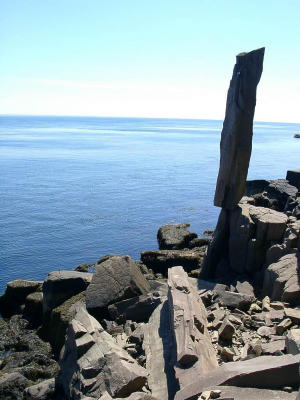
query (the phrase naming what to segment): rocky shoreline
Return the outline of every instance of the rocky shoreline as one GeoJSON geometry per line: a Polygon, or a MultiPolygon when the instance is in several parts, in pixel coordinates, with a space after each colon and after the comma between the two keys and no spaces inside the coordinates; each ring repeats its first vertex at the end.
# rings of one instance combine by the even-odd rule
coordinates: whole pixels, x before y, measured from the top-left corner
{"type": "Polygon", "coordinates": [[[299,400],[300,330],[300,171],[287,171],[286,179],[246,181],[251,152],[252,128],[257,86],[262,72],[264,49],[238,55],[228,94],[226,112],[221,141],[221,159],[214,204],[222,208],[215,231],[201,237],[189,230],[189,224],[165,225],[158,229],[157,237],[159,250],[142,251],[140,260],[133,260],[127,255],[105,255],[93,265],[79,265],[72,271],[63,270],[50,272],[44,282],[17,280],[8,283],[5,293],[0,297],[0,363],[0,400],[109,400],[116,399],[139,400],[258,400],[299,400]]]}

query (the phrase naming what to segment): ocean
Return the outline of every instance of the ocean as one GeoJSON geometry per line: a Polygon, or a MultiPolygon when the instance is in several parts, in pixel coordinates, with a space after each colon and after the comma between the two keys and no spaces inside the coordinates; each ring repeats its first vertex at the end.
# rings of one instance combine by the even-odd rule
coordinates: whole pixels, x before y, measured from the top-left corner
{"type": "MultiPolygon", "coordinates": [[[[135,259],[139,258],[141,250],[157,249],[156,232],[162,224],[191,223],[191,229],[201,236],[204,230],[214,228],[220,210],[212,205],[219,164],[219,145],[222,121],[198,120],[122,118],[24,116],[0,116],[0,205],[0,293],[4,291],[7,282],[16,279],[43,280],[51,270],[72,269],[80,263],[92,263],[107,253],[128,254],[135,259]]],[[[294,134],[300,134],[300,124],[255,122],[253,147],[248,179],[268,179],[285,178],[287,169],[300,169],[300,140],[293,138],[294,134]]]]}

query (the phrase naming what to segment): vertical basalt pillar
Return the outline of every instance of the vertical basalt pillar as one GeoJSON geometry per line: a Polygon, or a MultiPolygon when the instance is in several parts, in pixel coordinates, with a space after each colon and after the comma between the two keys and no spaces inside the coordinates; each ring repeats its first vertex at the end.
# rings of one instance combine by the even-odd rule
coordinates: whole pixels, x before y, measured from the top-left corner
{"type": "Polygon", "coordinates": [[[244,194],[248,170],[252,147],[253,125],[253,121],[256,102],[256,91],[263,69],[264,47],[250,52],[238,54],[229,88],[227,98],[225,120],[224,120],[220,146],[220,164],[214,200],[214,205],[229,210],[235,208],[244,194]]]}

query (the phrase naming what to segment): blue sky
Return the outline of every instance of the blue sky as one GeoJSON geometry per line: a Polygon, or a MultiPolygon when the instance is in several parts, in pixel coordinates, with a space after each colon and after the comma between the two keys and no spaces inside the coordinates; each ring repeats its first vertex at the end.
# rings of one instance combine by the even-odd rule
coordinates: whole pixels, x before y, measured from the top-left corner
{"type": "Polygon", "coordinates": [[[265,46],[266,50],[263,76],[259,85],[255,120],[271,121],[300,122],[300,22],[300,0],[254,0],[250,1],[220,0],[153,1],[113,0],[0,0],[0,107],[1,113],[118,116],[197,118],[223,119],[227,92],[236,54],[265,46]]]}

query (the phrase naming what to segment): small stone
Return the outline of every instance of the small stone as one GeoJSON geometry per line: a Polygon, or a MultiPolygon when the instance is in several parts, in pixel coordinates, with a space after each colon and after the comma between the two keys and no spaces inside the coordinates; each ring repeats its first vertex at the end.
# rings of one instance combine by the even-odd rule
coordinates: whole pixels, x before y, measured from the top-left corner
{"type": "Polygon", "coordinates": [[[219,339],[219,335],[218,331],[213,331],[211,339],[212,341],[212,343],[217,343],[219,339]]]}
{"type": "Polygon", "coordinates": [[[225,319],[219,329],[219,336],[221,340],[228,341],[232,341],[233,334],[235,333],[235,329],[232,323],[227,319],[225,319]]]}
{"type": "Polygon", "coordinates": [[[258,313],[262,311],[260,306],[258,304],[254,303],[252,303],[249,310],[249,314],[258,313]]]}
{"type": "Polygon", "coordinates": [[[231,349],[227,347],[223,347],[220,355],[222,360],[225,361],[233,361],[235,354],[235,352],[231,349]]]}
{"type": "Polygon", "coordinates": [[[269,335],[275,334],[275,329],[276,328],[272,327],[263,326],[261,327],[257,330],[258,335],[260,335],[262,337],[268,338],[271,336],[269,335]]]}
{"type": "Polygon", "coordinates": [[[292,322],[290,318],[286,318],[276,326],[276,332],[278,335],[282,335],[285,330],[292,326],[292,322]]]}
{"type": "Polygon", "coordinates": [[[283,389],[283,391],[291,393],[293,392],[293,388],[289,386],[284,386],[283,389]]]}
{"type": "Polygon", "coordinates": [[[265,311],[271,311],[270,302],[270,298],[267,296],[265,296],[262,301],[262,310],[265,311]]]}

